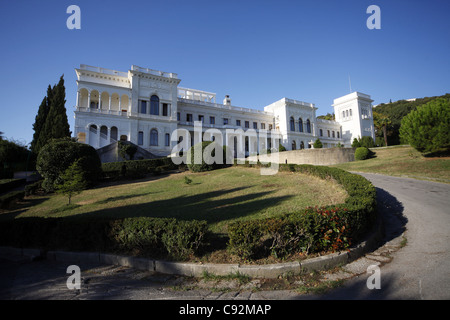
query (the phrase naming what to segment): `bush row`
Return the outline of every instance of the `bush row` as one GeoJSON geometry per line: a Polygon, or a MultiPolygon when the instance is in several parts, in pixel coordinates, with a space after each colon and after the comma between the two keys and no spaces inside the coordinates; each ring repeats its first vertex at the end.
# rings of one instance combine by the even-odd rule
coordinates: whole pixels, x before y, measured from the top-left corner
{"type": "Polygon", "coordinates": [[[194,254],[205,244],[205,235],[207,231],[207,223],[203,221],[180,221],[170,218],[160,218],[140,217],[120,219],[77,217],[55,218],[21,218],[0,222],[0,244],[6,246],[39,248],[47,250],[91,251],[112,252],[146,256],[179,259],[185,259],[194,254]]]}
{"type": "Polygon", "coordinates": [[[21,185],[26,183],[26,179],[12,179],[12,180],[1,183],[0,184],[0,193],[8,192],[14,188],[21,186],[21,185]]]}
{"type": "Polygon", "coordinates": [[[360,240],[363,235],[376,219],[376,189],[368,180],[361,176],[349,173],[340,169],[321,166],[303,165],[280,165],[280,171],[287,171],[298,172],[312,175],[325,179],[333,179],[347,191],[348,195],[344,203],[332,206],[310,208],[297,212],[290,213],[279,217],[262,219],[245,222],[239,221],[231,223],[228,227],[228,233],[229,239],[228,248],[230,252],[236,254],[245,259],[250,259],[260,253],[265,253],[269,252],[276,257],[283,257],[300,252],[309,253],[323,251],[333,251],[345,249],[360,240]]]}
{"type": "Polygon", "coordinates": [[[5,209],[9,208],[11,204],[15,203],[15,202],[23,199],[25,195],[25,192],[23,191],[12,191],[10,192],[5,194],[1,196],[0,197],[0,207],[1,209],[5,209]]]}
{"type": "Polygon", "coordinates": [[[118,178],[141,178],[148,174],[159,174],[165,171],[177,169],[179,167],[173,163],[171,158],[166,157],[164,158],[151,159],[139,160],[131,160],[115,162],[105,163],[102,164],[102,168],[104,177],[117,179],[118,178]]]}

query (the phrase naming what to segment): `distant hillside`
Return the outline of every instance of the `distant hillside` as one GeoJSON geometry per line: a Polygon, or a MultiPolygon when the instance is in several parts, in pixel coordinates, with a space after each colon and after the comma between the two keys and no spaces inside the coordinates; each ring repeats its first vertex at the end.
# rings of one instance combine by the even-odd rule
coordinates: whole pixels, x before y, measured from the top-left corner
{"type": "Polygon", "coordinates": [[[450,99],[450,93],[440,96],[419,98],[414,101],[400,100],[395,102],[389,103],[384,103],[377,105],[373,110],[379,113],[388,116],[392,122],[392,124],[388,130],[388,145],[396,145],[401,143],[399,136],[399,130],[402,118],[410,112],[415,109],[419,106],[425,104],[434,99],[439,98],[443,98],[450,99]]]}

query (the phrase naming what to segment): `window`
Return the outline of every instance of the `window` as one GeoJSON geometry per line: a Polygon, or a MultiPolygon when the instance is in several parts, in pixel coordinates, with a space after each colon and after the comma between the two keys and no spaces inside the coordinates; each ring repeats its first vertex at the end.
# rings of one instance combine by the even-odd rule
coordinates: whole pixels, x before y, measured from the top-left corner
{"type": "Polygon", "coordinates": [[[214,116],[210,116],[210,124],[213,125],[215,124],[215,117],[214,116]]]}
{"type": "Polygon", "coordinates": [[[223,118],[223,125],[228,125],[228,118],[223,118]]]}
{"type": "Polygon", "coordinates": [[[192,114],[186,114],[186,121],[189,122],[193,122],[193,118],[192,114]]]}
{"type": "Polygon", "coordinates": [[[300,144],[300,149],[304,149],[304,143],[302,140],[300,144]]]}
{"type": "Polygon", "coordinates": [[[311,133],[311,124],[309,119],[308,119],[306,124],[307,128],[307,132],[310,133],[311,133]]]}
{"type": "Polygon", "coordinates": [[[329,138],[330,136],[330,130],[327,130],[327,134],[329,138]]]}
{"type": "Polygon", "coordinates": [[[337,137],[339,140],[340,136],[340,133],[338,131],[337,133],[337,137]]]}
{"type": "Polygon", "coordinates": [[[204,121],[204,116],[203,115],[199,115],[198,117],[198,121],[200,121],[203,125],[204,121]]]}
{"type": "Polygon", "coordinates": [[[291,117],[290,120],[290,131],[295,131],[295,122],[293,117],[291,117]]]}
{"type": "Polygon", "coordinates": [[[158,131],[156,129],[152,129],[150,133],[150,146],[158,146],[158,131]]]}
{"type": "Polygon", "coordinates": [[[153,115],[159,115],[159,97],[155,95],[152,95],[150,101],[150,114],[153,115]]]}
{"type": "Polygon", "coordinates": [[[168,105],[167,103],[163,103],[163,110],[162,115],[164,116],[168,116],[168,105]]]}
{"type": "Polygon", "coordinates": [[[303,132],[303,122],[302,118],[299,118],[299,132],[303,132]]]}
{"type": "Polygon", "coordinates": [[[241,126],[241,120],[236,120],[236,126],[241,126]]]}
{"type": "Polygon", "coordinates": [[[144,132],[140,131],[138,133],[138,145],[143,145],[143,133],[144,132]]]}
{"type": "Polygon", "coordinates": [[[349,111],[347,109],[346,111],[346,117],[350,116],[349,115],[349,111]]]}
{"type": "Polygon", "coordinates": [[[177,121],[180,121],[181,120],[181,116],[180,112],[177,112],[177,121]]]}
{"type": "Polygon", "coordinates": [[[257,124],[257,122],[253,122],[253,129],[258,129],[257,124]]]}
{"type": "Polygon", "coordinates": [[[349,109],[349,115],[352,116],[352,109],[349,109]]]}
{"type": "Polygon", "coordinates": [[[332,131],[332,138],[335,138],[335,131],[332,131]]]}
{"type": "Polygon", "coordinates": [[[170,146],[170,135],[171,134],[167,133],[165,135],[165,146],[170,146]]]}
{"type": "Polygon", "coordinates": [[[296,150],[296,141],[294,141],[296,140],[292,141],[292,150],[296,150]]]}
{"type": "Polygon", "coordinates": [[[265,123],[261,123],[261,129],[265,129],[265,123]]]}
{"type": "Polygon", "coordinates": [[[322,137],[323,135],[323,131],[321,128],[319,131],[320,136],[322,137]]]}
{"type": "Polygon", "coordinates": [[[249,128],[249,121],[245,121],[245,128],[249,128]]]}
{"type": "Polygon", "coordinates": [[[273,129],[273,125],[271,124],[269,124],[269,130],[272,130],[273,129]]]}
{"type": "Polygon", "coordinates": [[[144,114],[148,113],[147,112],[147,101],[140,100],[140,106],[139,113],[144,114]]]}
{"type": "Polygon", "coordinates": [[[342,113],[342,117],[345,118],[345,110],[343,110],[342,113]]]}

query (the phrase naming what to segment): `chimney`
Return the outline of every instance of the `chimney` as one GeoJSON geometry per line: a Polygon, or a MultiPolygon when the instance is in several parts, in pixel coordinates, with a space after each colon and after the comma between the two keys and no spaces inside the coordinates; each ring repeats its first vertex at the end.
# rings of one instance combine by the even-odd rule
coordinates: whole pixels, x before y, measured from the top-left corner
{"type": "Polygon", "coordinates": [[[223,99],[223,104],[226,105],[232,106],[231,105],[231,100],[229,96],[230,95],[226,95],[224,101],[223,99]]]}

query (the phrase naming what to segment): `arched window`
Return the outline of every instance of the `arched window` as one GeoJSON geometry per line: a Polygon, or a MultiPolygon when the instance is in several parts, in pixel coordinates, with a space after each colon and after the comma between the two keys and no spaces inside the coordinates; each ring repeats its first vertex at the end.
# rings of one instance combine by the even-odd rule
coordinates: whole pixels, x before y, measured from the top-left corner
{"type": "Polygon", "coordinates": [[[304,149],[304,143],[302,140],[300,144],[300,149],[304,149]]]}
{"type": "Polygon", "coordinates": [[[308,118],[306,124],[307,128],[307,132],[310,133],[311,133],[311,124],[309,119],[308,118]]]}
{"type": "Polygon", "coordinates": [[[155,95],[152,95],[150,101],[150,114],[153,115],[159,115],[159,97],[155,95]]]}
{"type": "Polygon", "coordinates": [[[296,141],[294,141],[296,140],[292,141],[292,150],[296,150],[296,141]]]}
{"type": "Polygon", "coordinates": [[[150,132],[150,146],[158,146],[158,131],[156,129],[152,129],[150,132]]]}
{"type": "Polygon", "coordinates": [[[302,118],[299,118],[299,132],[303,132],[303,122],[302,118]]]}
{"type": "Polygon", "coordinates": [[[295,131],[295,122],[293,117],[291,117],[290,120],[290,129],[291,131],[295,131]]]}

